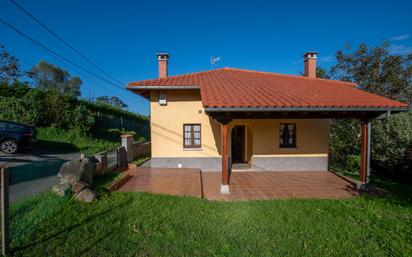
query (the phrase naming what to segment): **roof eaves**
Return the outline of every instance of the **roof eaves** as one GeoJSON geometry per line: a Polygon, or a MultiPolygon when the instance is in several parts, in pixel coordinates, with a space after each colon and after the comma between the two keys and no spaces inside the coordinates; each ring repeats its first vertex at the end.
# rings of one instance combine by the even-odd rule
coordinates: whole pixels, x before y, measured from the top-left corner
{"type": "Polygon", "coordinates": [[[287,112],[302,111],[308,112],[327,111],[333,112],[336,111],[343,111],[347,112],[356,111],[396,111],[398,112],[403,111],[407,111],[411,110],[410,107],[206,107],[204,112],[282,112],[289,111],[287,112]]]}
{"type": "Polygon", "coordinates": [[[196,85],[190,86],[176,86],[178,85],[170,86],[158,86],[154,85],[146,86],[142,85],[136,86],[132,86],[128,85],[127,88],[127,89],[134,90],[132,89],[137,89],[156,90],[193,90],[200,89],[200,86],[194,86],[196,85]]]}

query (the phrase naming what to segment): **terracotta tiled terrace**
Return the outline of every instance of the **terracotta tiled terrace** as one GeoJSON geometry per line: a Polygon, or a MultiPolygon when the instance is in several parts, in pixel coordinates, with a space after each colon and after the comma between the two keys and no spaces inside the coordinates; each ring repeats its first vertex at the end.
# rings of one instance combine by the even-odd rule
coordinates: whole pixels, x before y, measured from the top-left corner
{"type": "Polygon", "coordinates": [[[358,194],[354,183],[331,172],[321,171],[285,172],[232,172],[230,180],[230,189],[231,193],[226,195],[220,193],[221,172],[202,172],[198,169],[173,169],[143,168],[139,167],[126,171],[133,176],[130,180],[119,189],[119,191],[149,192],[161,194],[187,196],[191,196],[213,200],[248,200],[257,199],[261,200],[270,199],[287,199],[292,198],[305,199],[331,199],[348,198],[358,194]]]}

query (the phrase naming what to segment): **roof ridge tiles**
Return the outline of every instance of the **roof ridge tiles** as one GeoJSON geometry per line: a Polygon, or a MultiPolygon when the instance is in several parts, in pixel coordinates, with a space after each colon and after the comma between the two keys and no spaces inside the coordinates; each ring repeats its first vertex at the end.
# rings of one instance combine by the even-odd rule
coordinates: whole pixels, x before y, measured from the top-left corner
{"type": "Polygon", "coordinates": [[[152,82],[157,81],[161,82],[164,81],[173,80],[181,78],[193,77],[198,77],[201,75],[206,75],[219,72],[226,71],[235,71],[252,73],[256,74],[271,75],[276,76],[289,77],[298,79],[311,80],[324,81],[340,83],[351,86],[356,86],[356,83],[331,79],[315,78],[310,77],[287,74],[274,73],[274,72],[259,71],[244,69],[228,67],[219,68],[195,72],[175,75],[163,78],[159,78],[149,79],[133,82],[128,83],[128,85],[139,84],[143,84],[147,82],[152,82]]]}

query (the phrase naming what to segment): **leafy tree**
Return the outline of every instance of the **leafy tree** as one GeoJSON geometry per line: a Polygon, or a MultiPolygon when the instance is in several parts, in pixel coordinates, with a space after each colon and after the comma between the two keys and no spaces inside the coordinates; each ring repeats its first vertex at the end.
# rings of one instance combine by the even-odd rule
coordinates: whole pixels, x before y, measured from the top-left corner
{"type": "Polygon", "coordinates": [[[32,68],[28,73],[29,77],[32,79],[34,84],[38,89],[46,91],[55,91],[63,95],[71,97],[76,98],[81,95],[80,88],[82,82],[79,77],[71,77],[68,71],[62,69],[56,66],[45,61],[40,61],[37,65],[32,68]]]}
{"type": "MultiPolygon", "coordinates": [[[[412,55],[399,56],[390,54],[388,48],[388,44],[384,42],[381,46],[369,48],[363,43],[357,49],[353,50],[347,45],[344,50],[339,50],[336,55],[337,63],[331,69],[330,77],[336,79],[355,82],[360,89],[406,103],[411,104],[412,96],[412,55]]],[[[375,170],[394,172],[394,171],[409,170],[404,164],[405,159],[404,156],[405,148],[412,142],[412,115],[410,112],[405,114],[397,114],[388,119],[382,120],[377,120],[372,122],[372,133],[371,156],[372,166],[375,170]]],[[[338,166],[348,170],[348,160],[351,156],[359,154],[360,148],[360,125],[359,120],[349,119],[344,120],[332,120],[331,125],[331,140],[330,147],[331,167],[338,166]]]]}
{"type": "Polygon", "coordinates": [[[16,81],[14,83],[10,85],[5,82],[4,83],[0,83],[0,96],[5,96],[9,97],[13,96],[20,97],[24,96],[30,89],[30,88],[27,84],[23,84],[16,81]]]}
{"type": "Polygon", "coordinates": [[[363,43],[356,50],[352,51],[350,46],[346,45],[344,50],[337,51],[336,56],[337,61],[336,65],[331,68],[331,77],[341,80],[347,81],[356,82],[359,88],[383,96],[388,97],[406,103],[411,104],[412,100],[412,54],[403,56],[399,55],[391,55],[389,52],[389,44],[384,42],[381,46],[369,48],[363,43]]]}
{"type": "Polygon", "coordinates": [[[110,96],[112,97],[106,96],[101,96],[96,98],[96,102],[99,103],[107,104],[121,109],[124,109],[128,107],[129,106],[125,103],[119,98],[115,96],[110,96]]]}
{"type": "Polygon", "coordinates": [[[316,75],[318,78],[329,79],[330,79],[330,77],[326,69],[321,67],[317,67],[316,71],[316,75]]]}
{"type": "Polygon", "coordinates": [[[20,65],[18,59],[7,52],[4,46],[0,45],[0,83],[7,83],[5,84],[17,82],[21,76],[20,65]]]}
{"type": "Polygon", "coordinates": [[[412,112],[393,115],[389,118],[384,120],[377,120],[372,123],[371,146],[371,158],[373,161],[374,168],[384,171],[397,173],[393,175],[402,175],[402,172],[408,172],[412,173],[412,167],[409,167],[405,157],[405,149],[412,146],[412,112]]]}

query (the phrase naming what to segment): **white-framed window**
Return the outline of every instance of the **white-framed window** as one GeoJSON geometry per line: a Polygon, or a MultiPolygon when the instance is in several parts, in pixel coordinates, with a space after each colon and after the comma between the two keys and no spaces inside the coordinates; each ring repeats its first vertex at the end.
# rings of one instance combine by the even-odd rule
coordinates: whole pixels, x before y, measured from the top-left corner
{"type": "Polygon", "coordinates": [[[183,127],[183,147],[186,148],[200,148],[201,146],[201,125],[199,124],[184,124],[183,127]]]}

